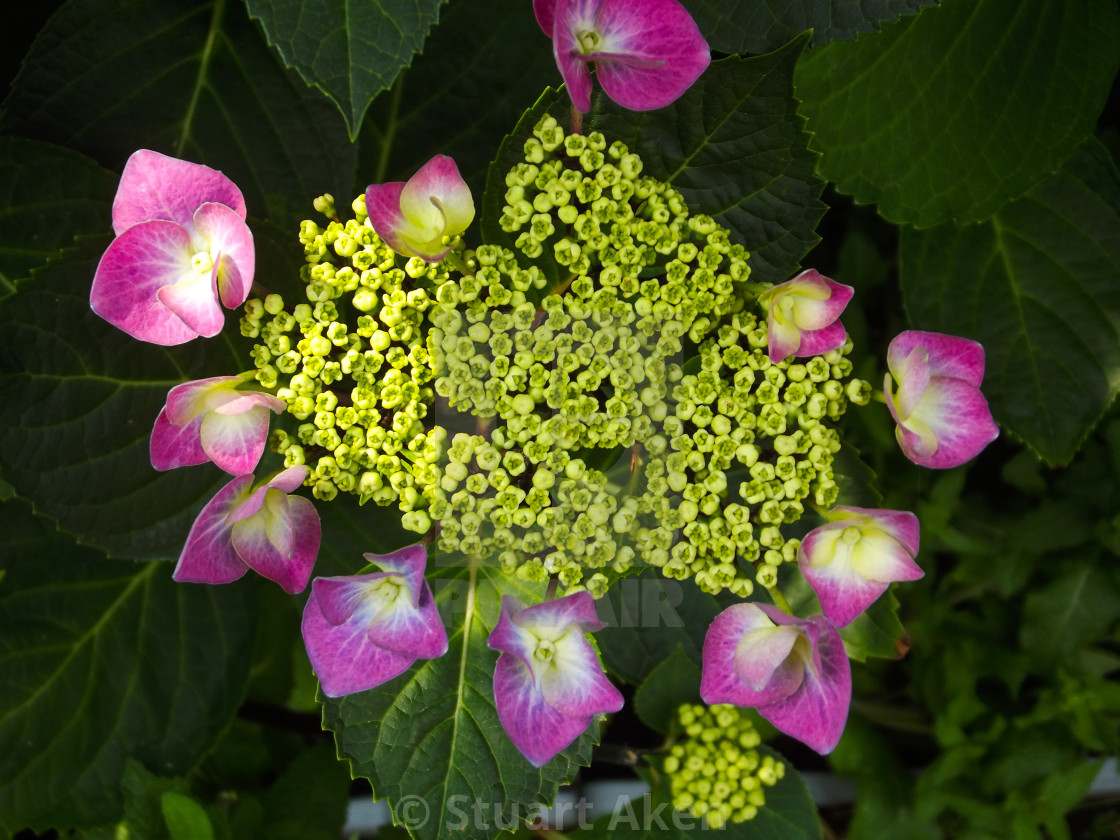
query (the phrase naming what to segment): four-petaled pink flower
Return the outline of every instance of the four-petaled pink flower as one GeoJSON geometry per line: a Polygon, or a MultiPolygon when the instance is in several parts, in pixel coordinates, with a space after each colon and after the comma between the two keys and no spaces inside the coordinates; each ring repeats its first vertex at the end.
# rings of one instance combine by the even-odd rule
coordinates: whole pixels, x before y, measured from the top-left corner
{"type": "Polygon", "coordinates": [[[231,308],[242,305],[250,290],[256,265],[252,235],[245,222],[246,210],[241,191],[223,174],[205,166],[173,158],[148,150],[138,150],[125,165],[113,206],[113,225],[116,236],[98,264],[89,300],[95,313],[137,339],[161,345],[176,345],[200,336],[215,336],[223,326],[224,316],[221,304],[231,308]]]}
{"type": "Polygon", "coordinates": [[[624,703],[621,695],[605,676],[597,656],[584,633],[601,628],[591,595],[585,591],[525,608],[515,597],[503,596],[501,616],[488,641],[489,647],[502,652],[495,667],[494,692],[499,719],[513,743],[534,766],[542,766],[585,731],[596,714],[619,711],[624,703]]]}
{"type": "Polygon", "coordinates": [[[819,599],[825,617],[838,627],[844,627],[865,611],[893,582],[918,580],[924,574],[914,561],[919,545],[919,524],[916,516],[911,512],[838,506],[824,515],[832,521],[813,530],[802,540],[798,552],[799,568],[819,599]]]}
{"type": "Polygon", "coordinates": [[[759,303],[768,308],[768,335],[769,357],[772,363],[778,363],[791,356],[805,357],[823,354],[843,346],[847,333],[838,319],[853,295],[853,288],[820,275],[815,269],[808,269],[788,281],[772,287],[759,295],[759,303]]]}
{"type": "Polygon", "coordinates": [[[319,517],[312,503],[303,497],[289,495],[303,483],[308,471],[306,466],[294,466],[253,487],[253,475],[241,475],[221,489],[199,514],[192,527],[173,575],[175,581],[214,584],[229,583],[242,577],[250,568],[293,594],[306,588],[319,549],[321,530],[319,517]]]}
{"type": "Polygon", "coordinates": [[[702,656],[701,696],[707,704],[730,703],[744,707],[753,707],[774,726],[822,754],[832,751],[844,730],[851,698],[851,669],[838,631],[825,617],[816,615],[803,620],[787,614],[775,607],[751,602],[731,606],[716,617],[706,635],[702,656]]]}
{"type": "Polygon", "coordinates": [[[897,424],[896,436],[905,456],[917,464],[933,468],[950,468],[963,464],[975,456],[999,434],[986,400],[980,391],[985,365],[983,347],[978,343],[968,339],[932,332],[908,331],[900,334],[891,343],[888,350],[889,373],[885,376],[884,391],[888,407],[897,424]],[[899,384],[897,393],[892,390],[892,378],[899,384]]]}
{"type": "Polygon", "coordinates": [[[590,109],[591,78],[588,63],[595,62],[598,79],[606,95],[623,107],[639,112],[666,107],[680,97],[704,71],[710,62],[710,50],[693,19],[677,0],[534,0],[535,15],[542,29],[553,41],[554,55],[574,106],[583,113],[590,109]]]}
{"type": "Polygon", "coordinates": [[[410,257],[416,256],[430,262],[439,262],[451,248],[445,240],[466,230],[474,218],[475,209],[470,189],[462,178],[453,159],[444,155],[436,155],[407,181],[370,185],[365,194],[366,210],[374,230],[395,252],[410,257]]]}
{"type": "Polygon", "coordinates": [[[327,696],[338,697],[375,687],[403,673],[419,658],[441,657],[448,650],[448,639],[425,576],[426,548],[415,544],[388,555],[365,554],[365,558],[381,567],[385,571],[344,577],[316,578],[303,615],[302,633],[312,666],[327,696]]]}
{"type": "Polygon", "coordinates": [[[169,392],[165,406],[157,417],[151,437],[150,450],[152,466],[159,471],[213,461],[219,468],[236,477],[251,473],[256,467],[265,448],[269,426],[269,411],[280,413],[286,408],[284,401],[265,393],[236,390],[247,381],[246,376],[224,376],[188,382],[176,386],[169,392]]]}

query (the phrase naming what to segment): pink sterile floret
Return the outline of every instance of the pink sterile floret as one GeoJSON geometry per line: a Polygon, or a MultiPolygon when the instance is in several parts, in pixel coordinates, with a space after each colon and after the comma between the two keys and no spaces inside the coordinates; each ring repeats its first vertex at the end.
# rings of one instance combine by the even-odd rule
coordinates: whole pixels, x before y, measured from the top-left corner
{"type": "Polygon", "coordinates": [[[466,231],[474,217],[475,210],[470,189],[460,175],[454,160],[444,155],[436,155],[407,181],[369,185],[365,194],[366,210],[374,230],[395,252],[410,257],[417,256],[429,262],[439,262],[451,248],[444,240],[466,231]]]}
{"type": "Polygon", "coordinates": [[[701,696],[707,704],[728,703],[754,708],[779,730],[799,740],[823,755],[833,750],[845,727],[851,696],[850,665],[837,629],[821,615],[802,620],[767,604],[743,603],[731,606],[716,617],[706,635],[702,656],[701,696]]]}
{"type": "Polygon", "coordinates": [[[624,699],[604,675],[598,657],[584,634],[601,628],[591,595],[585,591],[527,607],[515,598],[503,595],[501,616],[487,642],[491,648],[502,652],[497,662],[494,677],[494,693],[499,719],[512,742],[533,765],[541,767],[585,731],[596,714],[619,711],[624,699]]]}
{"type": "Polygon", "coordinates": [[[985,365],[983,347],[978,343],[968,339],[932,332],[908,331],[900,334],[891,343],[888,350],[889,373],[885,377],[884,390],[888,407],[897,424],[896,436],[905,455],[914,463],[933,468],[951,468],[962,464],[974,457],[999,434],[986,400],[980,390],[985,365]],[[892,390],[892,379],[899,384],[897,392],[892,390]]]}
{"type": "Polygon", "coordinates": [[[819,599],[825,616],[838,627],[845,627],[861,614],[895,581],[912,581],[923,577],[923,572],[914,561],[919,545],[919,524],[916,516],[911,512],[838,506],[825,514],[831,521],[815,529],[805,536],[798,549],[799,568],[819,599]]]}
{"type": "Polygon", "coordinates": [[[808,269],[790,280],[766,290],[759,297],[759,303],[767,308],[769,359],[776,364],[791,356],[805,357],[823,354],[843,346],[847,336],[845,329],[838,319],[854,294],[853,288],[820,275],[815,269],[808,269]]]}
{"type": "Polygon", "coordinates": [[[175,581],[214,584],[229,583],[242,577],[250,568],[293,594],[302,591],[307,585],[320,546],[321,528],[318,514],[310,500],[290,494],[303,483],[308,471],[306,466],[293,466],[254,487],[252,474],[240,476],[221,489],[202,510],[193,524],[173,575],[175,581]]]}
{"type": "Polygon", "coordinates": [[[123,171],[113,207],[113,227],[117,235],[99,262],[90,295],[91,308],[100,316],[137,339],[162,345],[180,344],[199,336],[214,336],[225,322],[222,307],[239,307],[248,296],[256,267],[252,234],[245,222],[246,208],[240,191],[225,175],[206,166],[172,158],[150,150],[139,150],[131,156],[123,171]]]}
{"type": "Polygon", "coordinates": [[[245,475],[255,469],[265,448],[269,429],[269,411],[280,414],[285,408],[284,400],[264,393],[236,390],[247,380],[241,376],[224,376],[188,382],[176,386],[169,392],[165,406],[157,417],[151,437],[150,452],[153,467],[159,471],[213,461],[219,468],[235,476],[245,475]]]}
{"type": "Polygon", "coordinates": [[[590,109],[591,78],[589,64],[594,61],[598,79],[606,95],[625,108],[642,112],[665,107],[680,97],[704,71],[710,62],[710,49],[691,16],[677,0],[534,0],[534,11],[543,31],[553,40],[554,55],[574,106],[583,113],[590,109]]]}
{"type": "Polygon", "coordinates": [[[302,633],[311,664],[327,696],[338,697],[375,687],[403,673],[419,658],[438,658],[448,650],[448,639],[424,573],[427,558],[424,546],[414,545],[386,555],[365,554],[365,558],[384,571],[365,574],[315,579],[303,616],[302,633]]]}

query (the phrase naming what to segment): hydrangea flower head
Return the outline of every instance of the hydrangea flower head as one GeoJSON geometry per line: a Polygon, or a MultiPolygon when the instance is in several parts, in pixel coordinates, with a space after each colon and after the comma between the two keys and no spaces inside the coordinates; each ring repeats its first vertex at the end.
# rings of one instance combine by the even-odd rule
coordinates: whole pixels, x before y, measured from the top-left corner
{"type": "Polygon", "coordinates": [[[365,554],[365,558],[384,571],[342,577],[316,578],[303,615],[302,631],[309,658],[327,696],[338,697],[375,687],[403,673],[419,658],[437,658],[448,651],[448,639],[424,573],[427,549],[415,544],[388,555],[365,554]]]}
{"type": "Polygon", "coordinates": [[[175,581],[214,584],[229,583],[240,578],[250,569],[275,582],[291,594],[302,591],[307,585],[318,552],[321,536],[320,519],[312,503],[303,497],[289,495],[303,483],[308,471],[306,466],[293,466],[254,487],[252,474],[240,476],[221,489],[206,505],[195,520],[173,574],[175,581]]]}
{"type": "Polygon", "coordinates": [[[798,548],[798,561],[801,572],[817,595],[825,616],[838,627],[844,627],[865,611],[888,587],[891,582],[917,580],[924,574],[914,561],[919,545],[919,527],[917,517],[911,512],[838,506],[827,514],[830,521],[807,534],[798,548]]]}
{"type": "Polygon", "coordinates": [[[553,41],[554,55],[574,106],[583,113],[590,109],[591,78],[588,64],[595,63],[599,81],[606,95],[623,107],[637,111],[646,111],[665,107],[681,96],[704,71],[710,62],[709,47],[687,10],[676,0],[534,0],[534,11],[542,29],[553,41]]]}
{"type": "Polygon", "coordinates": [[[716,617],[706,635],[702,656],[701,698],[708,704],[727,703],[754,708],[775,727],[824,755],[837,744],[846,722],[851,696],[851,670],[838,630],[822,615],[799,619],[771,606],[750,602],[731,606],[716,617]]]}
{"type": "Polygon", "coordinates": [[[366,210],[374,230],[397,253],[410,257],[416,256],[430,262],[439,262],[451,248],[445,239],[464,232],[473,220],[475,209],[470,189],[462,178],[453,159],[444,155],[435,155],[407,181],[370,185],[365,194],[366,210]]]}
{"type": "Polygon", "coordinates": [[[188,382],[176,386],[169,392],[165,406],[157,417],[152,433],[150,451],[153,467],[159,471],[213,461],[219,468],[235,476],[245,475],[256,468],[267,442],[270,412],[282,413],[286,405],[282,399],[263,393],[236,390],[246,379],[240,376],[223,376],[188,382]]]}
{"type": "Polygon", "coordinates": [[[846,331],[838,319],[855,292],[853,288],[820,275],[815,269],[808,269],[790,280],[765,290],[759,297],[759,302],[768,309],[768,340],[770,361],[776,364],[791,356],[802,357],[820,355],[841,347],[846,339],[846,331]]]}
{"type": "Polygon", "coordinates": [[[99,263],[91,290],[90,307],[100,316],[137,339],[161,345],[176,345],[200,336],[210,337],[220,332],[224,319],[222,304],[231,309],[244,303],[253,282],[255,259],[252,234],[245,222],[246,208],[240,190],[225,175],[206,166],[172,158],[150,150],[135,151],[125,166],[113,205],[113,225],[116,236],[99,263]]]}
{"type": "Polygon", "coordinates": [[[974,457],[999,434],[986,400],[980,390],[985,364],[983,347],[978,343],[968,339],[933,332],[907,331],[897,336],[888,347],[888,373],[885,378],[884,391],[888,407],[896,422],[896,436],[905,455],[916,464],[938,469],[959,466],[974,457]],[[892,379],[899,384],[896,393],[892,387],[892,379]]]}
{"type": "Polygon", "coordinates": [[[488,641],[489,647],[502,652],[496,664],[494,679],[495,700],[500,721],[513,743],[534,766],[542,766],[585,731],[595,715],[622,709],[623,697],[604,675],[598,657],[584,633],[601,628],[590,593],[582,591],[558,599],[526,607],[512,596],[503,596],[501,616],[488,641]]]}

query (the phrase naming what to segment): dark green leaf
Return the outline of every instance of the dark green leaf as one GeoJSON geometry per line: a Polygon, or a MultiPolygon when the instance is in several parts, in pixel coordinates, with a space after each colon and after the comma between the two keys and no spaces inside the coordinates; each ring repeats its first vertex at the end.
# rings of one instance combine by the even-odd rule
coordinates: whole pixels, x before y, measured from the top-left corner
{"type": "Polygon", "coordinates": [[[657,569],[651,568],[616,583],[596,605],[599,616],[606,626],[596,634],[606,668],[629,682],[639,684],[679,646],[692,662],[699,662],[706,631],[721,608],[715,598],[700,591],[692,581],[676,581],[663,577],[657,569]]]}
{"type": "Polygon", "coordinates": [[[180,793],[168,792],[161,799],[161,809],[170,833],[171,840],[213,840],[214,835],[213,828],[204,808],[188,796],[180,793]]]}
{"type": "Polygon", "coordinates": [[[713,50],[729,53],[764,53],[776,48],[808,29],[813,29],[813,42],[818,44],[836,40],[847,40],[879,28],[882,24],[919,11],[922,7],[934,4],[937,0],[811,0],[733,0],[682,0],[684,6],[690,11],[713,50]]]}
{"type": "Polygon", "coordinates": [[[130,840],[169,840],[169,831],[161,805],[163,795],[170,792],[186,793],[190,790],[187,781],[182,778],[167,778],[155,775],[135,759],[129,758],[126,762],[121,784],[124,804],[124,816],[130,840]]]}
{"type": "Polygon", "coordinates": [[[261,836],[273,840],[336,840],[341,837],[349,796],[349,775],[344,765],[337,760],[333,747],[329,742],[324,741],[298,755],[263,798],[265,820],[261,836]]]}
{"type": "Polygon", "coordinates": [[[399,509],[394,505],[381,507],[371,502],[361,506],[353,495],[343,493],[328,503],[317,504],[323,527],[323,545],[318,559],[317,573],[324,576],[353,574],[369,564],[363,557],[364,553],[385,554],[419,541],[420,535],[405,530],[400,523],[401,517],[399,509]]]}
{"type": "Polygon", "coordinates": [[[287,66],[295,69],[305,81],[325,93],[339,108],[349,127],[351,138],[356,137],[364,115],[373,97],[389,87],[423,45],[429,30],[438,18],[442,0],[250,0],[246,0],[250,15],[261,22],[268,41],[280,54],[287,66]]]}
{"type": "Polygon", "coordinates": [[[640,113],[623,110],[597,91],[588,128],[600,130],[611,140],[620,139],[643,158],[646,173],[665,180],[681,192],[692,213],[706,213],[732,230],[732,239],[749,248],[753,282],[782,282],[798,268],[801,259],[819,240],[814,229],[827,208],[819,199],[824,184],[814,173],[818,156],[807,148],[809,137],[792,91],[793,69],[808,39],[802,37],[769,54],[750,59],[731,57],[713,63],[701,78],[670,107],[653,112],[640,113]]]}
{"type": "Polygon", "coordinates": [[[1022,647],[1044,663],[1064,662],[1081,647],[1094,641],[1114,624],[1120,614],[1120,593],[1113,578],[1092,564],[1077,564],[1052,583],[1043,588],[1037,588],[1028,594],[1025,602],[1021,638],[1022,647]]]}
{"type": "Polygon", "coordinates": [[[646,725],[666,734],[675,725],[678,707],[683,704],[700,702],[701,669],[679,644],[668,657],[653,669],[634,695],[634,710],[646,725]]]}
{"type": "Polygon", "coordinates": [[[122,818],[121,780],[128,756],[171,776],[185,775],[212,745],[240,704],[247,678],[254,631],[255,587],[248,585],[213,587],[172,583],[169,564],[112,561],[59,535],[18,501],[0,505],[0,520],[6,540],[3,562],[6,573],[0,585],[0,742],[6,746],[0,761],[0,829],[94,826],[122,818]]]}
{"type": "Polygon", "coordinates": [[[1120,389],[1120,229],[1120,173],[1099,143],[1090,139],[1056,173],[1019,200],[1003,208],[988,223],[960,228],[947,225],[927,232],[904,231],[901,242],[901,281],[914,327],[972,337],[985,345],[987,368],[983,389],[999,422],[1023,439],[1051,464],[1067,462],[1120,389]]]}
{"type": "Polygon", "coordinates": [[[62,144],[87,154],[107,168],[119,171],[134,149],[146,147],[213,166],[232,178],[245,194],[250,213],[290,227],[309,213],[312,198],[327,191],[346,196],[353,181],[355,154],[347,139],[342,119],[332,106],[281,66],[249,20],[241,4],[227,0],[186,0],[172,4],[151,0],[71,0],[58,11],[39,34],[8,97],[0,127],[9,132],[62,144]]]}
{"type": "Polygon", "coordinates": [[[853,446],[845,445],[835,457],[833,468],[836,482],[840,490],[835,504],[861,507],[876,508],[882,504],[882,495],[877,486],[878,476],[862,459],[853,446]]]}
{"type": "Polygon", "coordinates": [[[459,559],[444,556],[429,575],[449,638],[449,651],[438,659],[418,661],[408,672],[374,689],[338,699],[324,699],[324,726],[335,732],[339,754],[350,761],[352,774],[368,777],[378,798],[388,798],[398,824],[404,824],[418,838],[442,838],[452,835],[479,839],[492,837],[494,823],[511,826],[539,803],[551,802],[560,784],[570,781],[579,766],[588,764],[598,724],[541,768],[534,768],[519,752],[502,729],[493,700],[493,670],[498,654],[487,647],[487,638],[498,619],[501,595],[512,594],[527,602],[543,601],[544,585],[529,585],[477,564],[446,565],[459,559]],[[472,810],[477,803],[486,819],[475,819],[472,810]]]}
{"type": "Polygon", "coordinates": [[[238,360],[227,337],[200,339],[173,349],[138,342],[93,314],[88,303],[89,289],[105,238],[85,242],[79,250],[39,271],[4,303],[0,320],[7,341],[0,357],[0,454],[5,464],[5,477],[40,511],[58,520],[63,529],[115,556],[142,559],[177,557],[198,509],[230,478],[209,464],[161,473],[150,467],[149,432],[170,388],[184,380],[238,372],[250,366],[250,359],[238,360]]]}
{"type": "Polygon", "coordinates": [[[917,817],[914,812],[914,775],[893,749],[890,738],[872,725],[876,715],[862,715],[855,712],[849,716],[843,736],[829,760],[837,774],[855,779],[858,786],[850,832],[851,840],[873,840],[877,838],[897,837],[918,840],[940,840],[941,836],[935,826],[917,817]]]}
{"type": "Polygon", "coordinates": [[[906,654],[910,646],[909,639],[897,615],[899,603],[893,592],[888,591],[850,624],[840,630],[846,652],[851,659],[862,662],[869,658],[900,659],[906,654]]]}
{"type": "Polygon", "coordinates": [[[436,153],[450,155],[480,200],[487,170],[496,153],[495,138],[518,121],[527,105],[534,102],[548,82],[558,83],[559,76],[549,41],[539,29],[529,4],[512,7],[507,0],[454,0],[440,13],[440,21],[398,86],[375,100],[361,130],[361,174],[369,182],[406,179],[436,153]]]}
{"type": "Polygon", "coordinates": [[[1005,203],[1025,193],[1059,164],[1092,130],[1109,91],[1120,57],[1120,15],[1113,0],[1090,0],[1072,5],[1064,0],[945,0],[939,5],[851,42],[830,44],[810,52],[798,66],[796,89],[813,134],[813,147],[823,152],[819,171],[859,203],[875,203],[889,221],[927,227],[951,220],[967,222],[987,219],[1005,203]]]}
{"type": "Polygon", "coordinates": [[[54,145],[12,137],[0,138],[0,297],[15,291],[15,281],[29,276],[32,268],[42,266],[61,250],[72,246],[75,235],[103,233],[111,228],[110,209],[117,183],[117,177],[82,155],[54,145]]]}

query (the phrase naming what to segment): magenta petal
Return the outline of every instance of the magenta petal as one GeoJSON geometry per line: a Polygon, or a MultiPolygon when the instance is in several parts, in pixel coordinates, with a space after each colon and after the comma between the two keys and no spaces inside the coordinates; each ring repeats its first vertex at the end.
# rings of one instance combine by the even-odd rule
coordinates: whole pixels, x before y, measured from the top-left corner
{"type": "Polygon", "coordinates": [[[596,27],[602,38],[602,52],[612,55],[609,59],[596,58],[597,75],[605,93],[617,103],[632,110],[651,110],[667,106],[681,96],[705,70],[710,62],[709,48],[694,21],[685,8],[675,0],[604,0],[598,13],[596,27]]]}
{"type": "Polygon", "coordinates": [[[218,301],[215,279],[212,273],[191,272],[173,285],[166,285],[156,291],[158,300],[162,304],[198,335],[204,337],[211,337],[220,332],[224,323],[224,315],[218,301]]]}
{"type": "Polygon", "coordinates": [[[202,447],[200,438],[201,432],[202,416],[197,417],[185,425],[177,425],[168,420],[168,414],[166,406],[157,417],[150,440],[150,456],[153,469],[163,471],[183,466],[196,465],[206,463],[209,459],[202,447]]]}
{"type": "Polygon", "coordinates": [[[365,195],[366,210],[374,230],[395,252],[404,253],[407,248],[400,236],[399,232],[405,223],[400,204],[400,197],[405,185],[405,182],[392,182],[383,184],[372,184],[368,186],[365,195]]]}
{"type": "Polygon", "coordinates": [[[908,431],[918,424],[923,424],[931,430],[937,442],[936,450],[932,454],[923,452],[905,452],[914,462],[931,468],[944,469],[961,465],[974,457],[999,435],[999,430],[992,417],[986,400],[978,389],[963,380],[937,377],[932,380],[924,396],[907,421],[908,431]]]}
{"type": "Polygon", "coordinates": [[[596,714],[620,711],[624,703],[623,697],[605,675],[598,657],[578,625],[573,625],[565,637],[558,642],[556,655],[551,667],[544,670],[540,682],[540,689],[545,702],[567,717],[586,718],[596,714]]]}
{"type": "Polygon", "coordinates": [[[551,38],[553,35],[555,16],[555,8],[557,0],[533,0],[534,14],[538,23],[545,35],[551,38]]]}
{"type": "Polygon", "coordinates": [[[541,767],[583,733],[591,722],[591,717],[567,717],[546,703],[539,689],[534,683],[529,669],[517,656],[502,654],[495,665],[494,690],[496,707],[501,724],[515,746],[534,766],[541,767]]]}
{"type": "Polygon", "coordinates": [[[822,755],[831,752],[841,737],[847,718],[851,696],[851,679],[850,666],[839,632],[822,616],[812,616],[802,624],[814,624],[819,630],[816,648],[819,653],[821,668],[819,676],[806,669],[805,680],[798,690],[785,699],[756,708],[759,713],[781,731],[801,741],[822,755]]]}
{"type": "Polygon", "coordinates": [[[886,509],[871,509],[854,506],[839,505],[831,509],[829,515],[835,519],[841,519],[840,514],[850,514],[854,517],[868,517],[874,519],[877,526],[888,533],[901,544],[911,556],[916,556],[919,550],[920,540],[920,524],[916,515],[911,512],[886,509]]]}
{"type": "MultiPolygon", "coordinates": [[[[603,628],[596,612],[593,598],[588,591],[581,591],[564,597],[529,606],[518,611],[514,617],[514,622],[519,626],[533,629],[538,632],[558,633],[571,624],[578,624],[583,631],[593,631],[603,628]]],[[[503,598],[503,606],[507,602],[503,598]]]]}
{"type": "Polygon", "coordinates": [[[591,106],[590,99],[592,84],[588,62],[581,58],[576,51],[577,44],[575,38],[569,30],[562,28],[558,21],[556,36],[554,40],[554,56],[569,95],[575,108],[582,113],[588,112],[591,106]]]}
{"type": "Polygon", "coordinates": [[[389,573],[375,573],[365,575],[326,577],[317,577],[312,583],[312,591],[325,620],[332,625],[340,625],[348,621],[362,605],[366,582],[387,577],[389,573]]]}
{"type": "Polygon", "coordinates": [[[222,402],[236,398],[236,392],[221,386],[241,382],[240,378],[235,376],[221,376],[185,382],[175,386],[169,391],[166,403],[166,408],[170,421],[180,425],[190,422],[207,410],[213,410],[215,401],[222,402]]]}
{"type": "Polygon", "coordinates": [[[802,334],[793,323],[781,323],[778,318],[771,316],[768,325],[768,356],[773,364],[777,364],[792,356],[797,355],[801,346],[802,334]]]}
{"type": "Polygon", "coordinates": [[[922,347],[927,351],[931,377],[950,377],[960,379],[976,387],[981,386],[985,365],[983,346],[973,340],[945,334],[920,331],[905,331],[894,338],[888,349],[888,366],[892,372],[901,371],[904,367],[906,359],[915,348],[922,347]]]}
{"type": "Polygon", "coordinates": [[[890,584],[866,579],[858,575],[829,575],[829,568],[819,569],[804,565],[802,571],[804,576],[816,594],[821,604],[824,615],[838,627],[845,627],[861,614],[886,591],[890,584]]]}
{"type": "Polygon", "coordinates": [[[512,616],[525,609],[523,603],[514,596],[502,595],[501,609],[498,621],[488,638],[487,643],[490,648],[518,657],[526,667],[530,669],[529,678],[533,679],[531,664],[536,641],[532,634],[513,621],[512,616]]]}
{"type": "Polygon", "coordinates": [[[231,544],[231,527],[225,517],[237,502],[240,496],[251,486],[252,476],[243,476],[235,479],[220,490],[204,507],[194,522],[173,574],[173,579],[179,582],[189,582],[215,584],[229,583],[242,577],[248,568],[231,544]]]}
{"type": "Polygon", "coordinates": [[[737,665],[740,644],[750,632],[773,628],[774,623],[758,604],[744,603],[727,608],[716,617],[706,633],[702,655],[701,697],[709,704],[730,703],[741,706],[755,706],[788,696],[799,686],[801,676],[794,667],[786,667],[779,663],[770,663],[769,670],[774,679],[760,688],[754,688],[740,677],[741,662],[737,665]]]}
{"type": "Polygon", "coordinates": [[[202,447],[211,460],[221,469],[233,475],[243,475],[252,472],[256,467],[264,451],[268,436],[269,426],[268,409],[259,405],[244,413],[232,415],[215,411],[207,412],[201,422],[200,434],[202,447]]]}
{"type": "Polygon", "coordinates": [[[266,483],[268,487],[278,489],[286,493],[292,493],[300,487],[306,479],[309,469],[306,465],[299,465],[291,467],[279,472],[266,483]]]}
{"type": "Polygon", "coordinates": [[[800,335],[800,345],[795,354],[800,357],[821,355],[844,346],[847,336],[846,331],[841,322],[837,321],[822,329],[802,331],[800,335]]]}
{"type": "Polygon", "coordinates": [[[364,624],[349,622],[338,625],[331,624],[322,614],[314,585],[302,618],[302,633],[310,661],[326,696],[338,697],[373,688],[399,675],[412,666],[415,657],[379,648],[369,642],[364,624]]]}
{"type": "Polygon", "coordinates": [[[185,274],[191,271],[191,242],[189,232],[174,222],[152,221],[132,227],[114,240],[103,255],[96,271],[89,304],[95,313],[137,339],[166,346],[184,343],[198,336],[198,332],[189,327],[160,301],[157,295],[161,288],[179,282],[185,274]]]}
{"type": "Polygon", "coordinates": [[[420,594],[419,605],[415,606],[403,600],[382,611],[369,622],[368,635],[371,642],[378,646],[415,657],[434,658],[442,656],[448,650],[448,639],[430,589],[425,581],[420,594]]]}
{"type": "Polygon", "coordinates": [[[321,535],[320,521],[312,503],[303,497],[294,496],[287,499],[288,526],[292,535],[292,550],[290,556],[284,556],[273,544],[268,535],[270,507],[266,502],[257,514],[235,523],[232,528],[232,542],[238,554],[245,563],[263,576],[275,582],[292,595],[302,591],[308,583],[319,547],[321,535]]]}
{"type": "Polygon", "coordinates": [[[437,154],[424,164],[406,183],[400,195],[400,206],[404,217],[420,227],[428,217],[435,218],[430,212],[432,205],[438,210],[443,234],[452,235],[463,232],[473,220],[475,211],[471,191],[461,175],[454,160],[447,155],[437,154]]]}
{"type": "Polygon", "coordinates": [[[195,227],[202,236],[209,240],[211,251],[221,255],[216,266],[218,272],[217,285],[222,303],[228,308],[236,308],[244,303],[251,289],[255,271],[255,254],[253,237],[242,216],[223,204],[207,203],[198,207],[193,218],[195,227]]]}
{"type": "Polygon", "coordinates": [[[411,545],[394,552],[384,555],[378,555],[370,553],[363,555],[368,562],[375,564],[387,572],[394,572],[404,576],[413,606],[419,606],[421,592],[426,584],[424,577],[427,559],[427,551],[424,545],[411,545]]]}
{"type": "Polygon", "coordinates": [[[149,150],[138,150],[129,159],[124,169],[112,209],[114,231],[118,236],[133,225],[152,220],[173,221],[185,226],[190,225],[196,208],[204,202],[217,202],[229,207],[243,219],[247,213],[241,191],[223,174],[206,166],[177,159],[149,150]]]}

